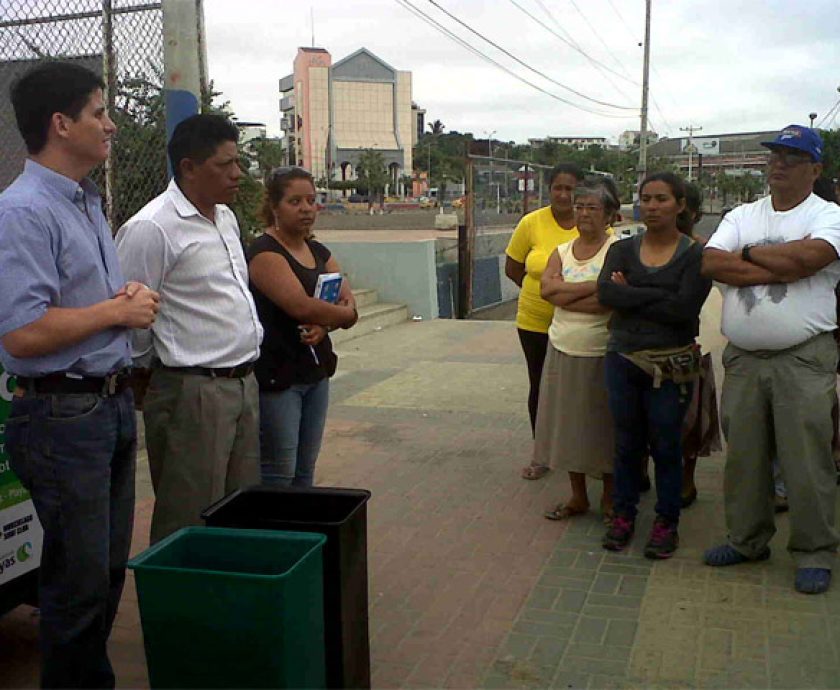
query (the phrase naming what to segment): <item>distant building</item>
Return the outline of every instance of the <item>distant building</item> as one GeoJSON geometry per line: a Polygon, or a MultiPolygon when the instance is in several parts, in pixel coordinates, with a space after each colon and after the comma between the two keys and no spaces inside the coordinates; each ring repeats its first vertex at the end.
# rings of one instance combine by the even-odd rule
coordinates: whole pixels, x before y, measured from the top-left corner
{"type": "Polygon", "coordinates": [[[571,136],[548,136],[543,138],[529,138],[529,145],[534,148],[540,147],[547,143],[551,143],[573,147],[579,150],[583,150],[593,146],[599,146],[605,149],[608,145],[607,138],[603,137],[571,136]]]}
{"type": "Polygon", "coordinates": [[[235,121],[235,123],[240,132],[239,144],[245,145],[252,140],[266,137],[266,127],[265,123],[259,122],[251,122],[235,121]]]}
{"type": "Polygon", "coordinates": [[[769,158],[769,150],[762,146],[760,142],[774,139],[779,131],[768,131],[737,133],[729,133],[691,138],[690,145],[688,138],[663,138],[648,148],[648,157],[663,158],[676,165],[684,172],[688,173],[690,153],[694,179],[700,166],[706,172],[712,174],[723,171],[729,174],[760,174],[766,166],[769,158]]]}
{"type": "MultiPolygon", "coordinates": [[[[240,146],[245,149],[248,153],[253,154],[255,150],[249,145],[255,140],[264,140],[266,137],[266,123],[256,122],[233,121],[234,122],[239,130],[240,134],[239,141],[240,146]]],[[[259,172],[259,166],[256,160],[251,159],[249,163],[249,172],[255,174],[259,172]]]]}
{"type": "Polygon", "coordinates": [[[293,73],[281,79],[279,84],[280,94],[281,127],[287,162],[309,169],[316,179],[355,180],[359,157],[366,148],[382,153],[391,176],[391,194],[402,190],[401,176],[412,173],[412,148],[422,130],[425,112],[412,102],[412,74],[407,71],[398,71],[364,48],[333,64],[330,53],[322,48],[299,48],[294,63],[293,73]]]}
{"type": "Polygon", "coordinates": [[[416,103],[412,102],[412,147],[415,146],[420,136],[422,136],[425,131],[425,120],[426,110],[419,107],[416,103]]]}
{"type": "MultiPolygon", "coordinates": [[[[641,132],[638,130],[625,130],[619,137],[619,150],[627,150],[640,147],[641,141],[641,132]]],[[[656,132],[648,130],[647,137],[648,146],[657,142],[659,138],[656,132]]]]}

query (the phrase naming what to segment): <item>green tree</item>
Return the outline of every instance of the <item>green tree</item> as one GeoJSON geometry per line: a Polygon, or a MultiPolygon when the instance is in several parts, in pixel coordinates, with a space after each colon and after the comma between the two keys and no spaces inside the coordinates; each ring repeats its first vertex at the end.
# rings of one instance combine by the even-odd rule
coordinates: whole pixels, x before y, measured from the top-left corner
{"type": "Polygon", "coordinates": [[[444,190],[448,182],[463,180],[465,175],[465,160],[469,143],[473,141],[472,134],[464,134],[455,131],[442,134],[425,133],[421,136],[413,150],[414,171],[429,173],[429,164],[431,164],[431,173],[429,177],[429,186],[444,190]]]}
{"type": "Polygon", "coordinates": [[[357,166],[357,188],[366,190],[371,200],[377,195],[382,202],[385,186],[389,183],[390,179],[382,153],[371,149],[366,149],[360,154],[357,166]]]}
{"type": "Polygon", "coordinates": [[[263,177],[273,169],[282,165],[284,158],[282,145],[278,139],[266,137],[250,140],[247,145],[251,159],[255,161],[261,174],[263,177]]]}
{"type": "Polygon", "coordinates": [[[820,131],[824,144],[823,156],[824,175],[832,179],[836,179],[840,178],[840,129],[820,131]]]}
{"type": "Polygon", "coordinates": [[[443,134],[445,127],[443,123],[438,119],[437,119],[432,122],[428,123],[429,130],[432,135],[437,135],[443,134]]]}
{"type": "MultiPolygon", "coordinates": [[[[144,78],[124,78],[117,82],[115,105],[111,116],[118,129],[118,135],[115,139],[112,156],[114,206],[110,220],[111,226],[115,232],[150,200],[164,191],[168,183],[166,142],[165,111],[161,84],[144,78]]],[[[103,182],[100,171],[99,185],[103,182]]]]}
{"type": "Polygon", "coordinates": [[[728,203],[728,196],[733,192],[730,177],[726,175],[723,170],[719,170],[715,176],[713,181],[713,185],[716,190],[717,195],[722,205],[727,207],[728,203]]]}
{"type": "MultiPolygon", "coordinates": [[[[250,163],[253,154],[249,151],[247,145],[240,143],[239,150],[243,175],[240,181],[238,194],[236,199],[230,206],[237,218],[243,240],[246,244],[262,230],[263,224],[259,214],[264,194],[263,184],[250,173],[250,163]]],[[[201,104],[202,112],[219,114],[234,121],[235,116],[228,100],[218,101],[223,94],[215,90],[212,80],[202,95],[201,104]]]]}

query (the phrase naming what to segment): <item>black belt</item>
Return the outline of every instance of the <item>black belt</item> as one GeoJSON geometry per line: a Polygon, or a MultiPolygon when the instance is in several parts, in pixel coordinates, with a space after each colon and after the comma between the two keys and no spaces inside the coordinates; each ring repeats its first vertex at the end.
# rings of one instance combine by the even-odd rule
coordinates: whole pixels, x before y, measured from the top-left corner
{"type": "Polygon", "coordinates": [[[40,377],[17,377],[16,382],[18,386],[28,391],[38,394],[95,394],[104,397],[109,397],[122,393],[129,385],[129,374],[126,368],[115,373],[102,377],[74,377],[64,373],[55,373],[40,377]]]}
{"type": "Polygon", "coordinates": [[[253,363],[245,363],[233,367],[219,368],[212,368],[196,366],[190,367],[172,367],[160,365],[160,368],[165,371],[196,375],[202,375],[214,378],[244,378],[253,372],[254,368],[253,363]]]}

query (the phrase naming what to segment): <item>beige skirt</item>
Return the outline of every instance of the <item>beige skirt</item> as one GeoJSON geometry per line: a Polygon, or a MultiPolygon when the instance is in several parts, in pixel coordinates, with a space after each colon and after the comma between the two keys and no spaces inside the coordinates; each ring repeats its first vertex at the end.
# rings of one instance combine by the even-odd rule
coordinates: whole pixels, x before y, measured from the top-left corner
{"type": "Polygon", "coordinates": [[[533,464],[549,466],[556,470],[581,473],[597,478],[613,472],[614,437],[612,416],[609,409],[604,369],[605,357],[579,357],[567,355],[549,345],[541,379],[536,427],[533,464]]]}

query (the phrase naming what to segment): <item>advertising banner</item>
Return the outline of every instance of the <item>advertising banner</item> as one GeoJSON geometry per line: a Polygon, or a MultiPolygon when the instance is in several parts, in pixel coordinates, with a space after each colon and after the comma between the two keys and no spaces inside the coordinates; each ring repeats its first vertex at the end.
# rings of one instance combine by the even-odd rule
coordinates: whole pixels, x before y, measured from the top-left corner
{"type": "Polygon", "coordinates": [[[5,447],[5,423],[10,411],[14,380],[0,368],[0,586],[1,586],[39,566],[43,539],[43,533],[33,504],[28,493],[11,470],[8,453],[5,447]]]}
{"type": "Polygon", "coordinates": [[[720,155],[720,139],[717,137],[695,137],[692,139],[681,139],[680,148],[682,153],[690,153],[705,155],[720,155]]]}

